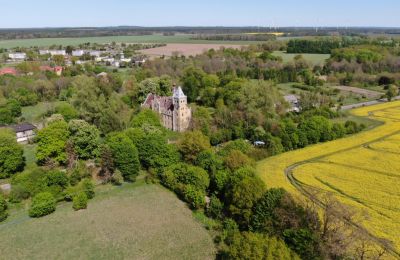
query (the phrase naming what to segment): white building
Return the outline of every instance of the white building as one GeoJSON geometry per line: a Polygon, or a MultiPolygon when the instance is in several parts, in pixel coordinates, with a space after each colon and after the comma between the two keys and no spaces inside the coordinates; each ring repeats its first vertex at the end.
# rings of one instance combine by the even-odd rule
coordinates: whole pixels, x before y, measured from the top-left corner
{"type": "Polygon", "coordinates": [[[64,50],[39,50],[39,54],[42,55],[50,54],[51,56],[58,55],[66,56],[66,51],[64,50]]]}
{"type": "Polygon", "coordinates": [[[76,57],[80,57],[84,55],[85,53],[85,51],[83,50],[75,50],[73,51],[72,52],[72,56],[76,57]]]}
{"type": "Polygon", "coordinates": [[[286,111],[291,112],[300,112],[301,108],[300,107],[300,103],[298,97],[295,95],[287,95],[285,96],[284,97],[285,101],[290,105],[290,108],[286,111]]]}
{"type": "Polygon", "coordinates": [[[26,58],[26,53],[9,53],[8,57],[10,57],[8,58],[15,61],[20,60],[25,60],[26,58]]]}
{"type": "Polygon", "coordinates": [[[99,51],[89,51],[89,55],[93,57],[100,57],[101,56],[101,52],[99,51]]]}
{"type": "Polygon", "coordinates": [[[25,123],[16,125],[8,126],[4,126],[0,128],[7,128],[11,129],[15,132],[16,136],[16,139],[18,143],[27,143],[32,140],[35,136],[36,135],[35,131],[36,127],[33,125],[29,123],[25,123]]]}

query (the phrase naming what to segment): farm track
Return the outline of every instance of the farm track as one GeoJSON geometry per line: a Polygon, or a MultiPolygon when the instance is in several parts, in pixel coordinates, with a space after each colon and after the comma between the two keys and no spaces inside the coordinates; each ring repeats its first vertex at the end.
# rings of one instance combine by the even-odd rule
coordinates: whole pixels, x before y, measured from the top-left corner
{"type": "MultiPolygon", "coordinates": [[[[319,156],[293,164],[288,167],[284,170],[284,174],[292,186],[299,192],[308,199],[313,202],[320,207],[325,208],[326,206],[322,201],[314,196],[311,191],[307,190],[306,186],[315,189],[315,187],[305,184],[298,180],[296,178],[293,173],[295,169],[303,165],[310,163],[320,162],[320,160],[329,156],[341,153],[355,149],[361,147],[368,147],[370,144],[381,141],[388,138],[400,133],[400,129],[394,132],[380,137],[368,142],[362,144],[358,144],[354,146],[339,150],[319,156]]],[[[368,236],[374,241],[378,244],[384,246],[384,245],[379,237],[377,237],[367,230],[360,225],[354,222],[343,218],[343,221],[353,227],[365,231],[368,236]]],[[[393,246],[387,248],[389,253],[396,257],[400,258],[400,252],[396,250],[393,246]]],[[[349,198],[365,206],[365,204],[358,200],[354,200],[354,197],[349,196],[342,192],[339,192],[340,194],[349,198]]],[[[366,207],[370,208],[369,206],[366,207]]]]}

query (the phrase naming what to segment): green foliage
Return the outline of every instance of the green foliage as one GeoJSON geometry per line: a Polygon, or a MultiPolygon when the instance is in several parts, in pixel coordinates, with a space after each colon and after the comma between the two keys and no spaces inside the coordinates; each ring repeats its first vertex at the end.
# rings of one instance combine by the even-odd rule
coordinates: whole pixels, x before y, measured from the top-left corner
{"type": "Polygon", "coordinates": [[[210,202],[206,210],[207,215],[210,217],[217,219],[221,219],[223,216],[223,210],[224,206],[222,202],[214,195],[212,195],[210,199],[210,202]]]}
{"type": "Polygon", "coordinates": [[[57,105],[55,109],[55,113],[60,114],[62,115],[67,122],[71,121],[73,119],[77,119],[79,116],[78,112],[73,106],[68,103],[64,103],[57,105]]]}
{"type": "Polygon", "coordinates": [[[210,142],[209,138],[205,136],[199,131],[194,131],[192,132],[188,132],[184,133],[181,139],[178,144],[178,149],[186,161],[191,162],[193,162],[200,153],[211,148],[210,142]]]}
{"type": "Polygon", "coordinates": [[[223,148],[217,153],[222,156],[227,156],[233,150],[239,151],[246,155],[250,153],[251,152],[253,148],[250,142],[247,141],[242,139],[238,139],[229,142],[223,145],[223,148]]]}
{"type": "Polygon", "coordinates": [[[6,201],[3,195],[1,193],[0,195],[0,222],[4,221],[8,216],[8,211],[7,213],[8,206],[6,201]]]}
{"type": "Polygon", "coordinates": [[[387,90],[386,92],[386,96],[388,100],[389,101],[390,101],[395,97],[398,95],[399,95],[399,89],[398,87],[394,85],[390,85],[387,90]]]}
{"type": "Polygon", "coordinates": [[[85,160],[95,158],[99,156],[100,152],[99,148],[100,142],[100,134],[98,129],[94,126],[82,120],[71,120],[68,124],[68,129],[70,133],[70,140],[73,144],[74,150],[78,158],[85,160]]]}
{"type": "Polygon", "coordinates": [[[136,128],[125,130],[126,135],[133,141],[138,150],[139,154],[140,161],[142,166],[147,169],[153,168],[157,170],[167,167],[178,162],[180,158],[180,156],[175,146],[168,144],[166,138],[162,134],[156,133],[145,133],[142,129],[136,128]]]}
{"type": "Polygon", "coordinates": [[[205,202],[205,192],[208,187],[210,182],[209,177],[206,171],[201,168],[183,163],[179,163],[181,164],[176,164],[169,167],[164,171],[160,173],[161,180],[163,184],[174,191],[179,195],[186,201],[194,208],[199,208],[204,206],[205,202]]]}
{"type": "Polygon", "coordinates": [[[27,88],[17,88],[16,90],[11,93],[11,98],[12,98],[18,101],[21,105],[22,106],[29,106],[34,105],[38,103],[39,99],[36,93],[33,91],[27,88]]]}
{"type": "Polygon", "coordinates": [[[73,206],[72,206],[74,210],[79,210],[88,208],[87,207],[88,202],[88,198],[86,194],[87,193],[82,192],[80,192],[74,196],[73,199],[73,206]]]}
{"type": "Polygon", "coordinates": [[[254,166],[255,162],[250,158],[246,155],[241,152],[242,151],[236,150],[231,150],[228,155],[224,158],[224,163],[226,167],[232,171],[242,168],[246,166],[254,166]]]}
{"type": "Polygon", "coordinates": [[[205,205],[205,195],[206,195],[204,191],[197,188],[196,186],[192,185],[189,184],[189,185],[184,186],[183,191],[183,197],[186,202],[188,202],[191,208],[196,209],[203,208],[205,205]]]}
{"type": "Polygon", "coordinates": [[[121,133],[116,133],[114,134],[110,134],[107,138],[106,142],[111,150],[114,161],[116,168],[120,170],[123,176],[125,181],[134,181],[139,173],[140,168],[140,164],[139,157],[137,149],[133,143],[125,134],[121,133]]]}
{"type": "Polygon", "coordinates": [[[68,124],[64,121],[54,121],[46,127],[39,131],[36,140],[38,144],[36,155],[37,160],[39,165],[43,165],[51,161],[62,165],[66,163],[67,158],[66,149],[66,145],[70,134],[68,130],[68,124]]]}
{"type": "Polygon", "coordinates": [[[284,194],[285,194],[285,190],[281,189],[271,189],[264,193],[264,194],[257,202],[254,207],[253,212],[252,220],[250,230],[270,234],[274,232],[267,223],[271,223],[275,209],[279,206],[284,194]]]}
{"type": "Polygon", "coordinates": [[[111,182],[115,185],[122,185],[123,181],[123,177],[121,172],[118,170],[116,170],[113,174],[111,180],[111,182]]]}
{"type": "Polygon", "coordinates": [[[298,253],[303,259],[317,259],[320,257],[320,253],[318,249],[318,237],[314,234],[308,229],[286,229],[283,233],[284,240],[289,247],[294,251],[298,253]]]}
{"type": "Polygon", "coordinates": [[[56,201],[54,197],[51,193],[47,192],[41,192],[43,193],[39,193],[33,197],[31,206],[29,210],[29,216],[31,217],[35,217],[35,218],[44,216],[50,214],[55,211],[56,207],[56,201]]]}
{"type": "Polygon", "coordinates": [[[9,177],[13,174],[22,170],[25,164],[25,161],[23,155],[23,148],[18,144],[16,140],[15,133],[10,130],[6,129],[0,129],[0,179],[9,177]]]}
{"type": "Polygon", "coordinates": [[[94,189],[95,187],[91,179],[85,178],[80,184],[82,191],[86,194],[88,199],[90,199],[94,198],[95,194],[95,190],[94,189]]]}
{"type": "Polygon", "coordinates": [[[237,222],[241,227],[247,227],[250,222],[252,215],[252,209],[254,205],[255,205],[259,198],[261,198],[265,190],[265,186],[263,182],[259,178],[255,177],[245,176],[243,179],[233,185],[232,190],[228,191],[228,195],[229,209],[231,215],[237,222]]]}
{"type": "Polygon", "coordinates": [[[11,110],[6,107],[0,107],[0,124],[3,125],[8,125],[14,123],[14,118],[11,110]]]}
{"type": "Polygon", "coordinates": [[[153,126],[158,128],[162,128],[159,115],[153,111],[149,109],[142,109],[138,114],[134,116],[131,122],[131,126],[135,128],[139,128],[147,126],[153,126]]]}
{"type": "Polygon", "coordinates": [[[256,233],[246,232],[241,233],[237,232],[233,235],[226,254],[227,259],[236,259],[240,260],[245,259],[250,260],[263,259],[267,260],[284,259],[301,259],[286,246],[284,242],[274,237],[269,237],[265,235],[256,233]]]}
{"type": "Polygon", "coordinates": [[[26,171],[17,175],[13,176],[11,183],[13,187],[10,196],[10,200],[14,202],[18,202],[25,199],[32,197],[41,192],[48,192],[52,193],[55,197],[59,197],[69,184],[69,180],[67,176],[64,172],[56,170],[47,171],[40,168],[36,168],[26,171]]]}

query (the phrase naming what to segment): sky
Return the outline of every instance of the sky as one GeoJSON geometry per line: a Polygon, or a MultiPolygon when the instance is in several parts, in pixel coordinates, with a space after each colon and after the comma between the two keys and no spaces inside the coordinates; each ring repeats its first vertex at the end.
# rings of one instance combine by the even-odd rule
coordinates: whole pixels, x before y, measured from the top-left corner
{"type": "Polygon", "coordinates": [[[334,26],[355,26],[400,27],[400,0],[394,0],[244,0],[127,0],[71,0],[65,1],[43,0],[0,0],[0,7],[2,11],[0,15],[0,28],[62,27],[79,27],[86,26],[93,27],[126,25],[135,26],[264,26],[268,27],[293,26],[334,26]]]}

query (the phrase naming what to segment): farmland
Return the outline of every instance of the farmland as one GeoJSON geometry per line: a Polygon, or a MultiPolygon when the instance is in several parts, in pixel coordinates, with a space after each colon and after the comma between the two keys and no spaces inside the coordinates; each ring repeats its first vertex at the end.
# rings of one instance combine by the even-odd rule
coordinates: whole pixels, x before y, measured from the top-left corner
{"type": "Polygon", "coordinates": [[[168,57],[172,56],[175,53],[186,56],[202,54],[205,51],[212,49],[220,49],[221,47],[232,48],[236,49],[241,48],[241,45],[223,44],[167,44],[167,46],[154,48],[150,49],[142,50],[141,53],[145,54],[151,57],[167,56],[168,57]]]}
{"type": "Polygon", "coordinates": [[[266,182],[269,187],[282,187],[298,195],[302,194],[306,191],[320,191],[331,192],[341,201],[360,212],[365,212],[370,216],[361,223],[375,236],[385,238],[393,242],[397,251],[400,251],[400,242],[398,234],[400,227],[400,210],[399,206],[400,196],[400,165],[397,160],[400,153],[400,102],[392,102],[369,107],[360,108],[353,111],[353,115],[381,121],[383,124],[368,131],[342,139],[327,143],[314,145],[304,149],[283,154],[261,161],[258,165],[258,171],[261,178],[266,182]]]}
{"type": "Polygon", "coordinates": [[[121,187],[102,186],[94,199],[90,202],[87,210],[74,212],[70,203],[61,204],[55,213],[40,219],[32,219],[28,217],[26,209],[14,209],[8,220],[0,225],[0,249],[3,259],[108,259],[210,259],[214,258],[214,248],[212,240],[207,231],[195,220],[190,210],[172,193],[157,185],[145,185],[143,179],[134,184],[126,184],[121,187]]]}
{"type": "Polygon", "coordinates": [[[258,43],[260,42],[244,41],[217,41],[199,40],[195,40],[191,39],[192,35],[188,34],[179,34],[171,36],[165,36],[157,34],[152,35],[138,36],[115,36],[93,37],[65,38],[42,38],[32,39],[10,40],[6,40],[0,41],[0,48],[27,47],[33,46],[44,47],[52,45],[77,45],[89,42],[94,43],[102,44],[114,42],[119,43],[175,43],[198,44],[233,44],[237,45],[258,43]]]}

